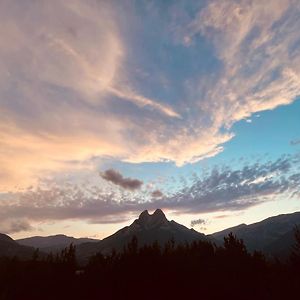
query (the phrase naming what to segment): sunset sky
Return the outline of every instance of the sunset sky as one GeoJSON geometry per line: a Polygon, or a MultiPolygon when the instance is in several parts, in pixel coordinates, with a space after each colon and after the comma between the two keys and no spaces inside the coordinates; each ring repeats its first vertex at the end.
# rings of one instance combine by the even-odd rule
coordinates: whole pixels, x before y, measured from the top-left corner
{"type": "Polygon", "coordinates": [[[75,0],[0,0],[0,231],[15,238],[62,233],[67,235],[103,238],[131,222],[144,210],[163,209],[168,218],[205,233],[209,233],[242,223],[252,223],[273,215],[300,211],[300,0],[209,0],[205,1],[75,0]]]}

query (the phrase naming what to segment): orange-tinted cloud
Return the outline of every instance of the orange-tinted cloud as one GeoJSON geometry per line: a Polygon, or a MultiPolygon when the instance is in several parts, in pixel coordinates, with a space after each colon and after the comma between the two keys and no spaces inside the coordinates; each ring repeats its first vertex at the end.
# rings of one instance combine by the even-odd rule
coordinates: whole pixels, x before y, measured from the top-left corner
{"type": "MultiPolygon", "coordinates": [[[[103,1],[46,1],[27,1],[3,0],[0,5],[1,28],[0,53],[0,164],[0,191],[12,190],[15,185],[24,186],[37,183],[40,178],[70,168],[68,161],[73,160],[85,161],[93,156],[111,156],[122,161],[137,162],[172,161],[180,165],[216,155],[224,150],[222,144],[233,138],[232,125],[256,112],[291,103],[300,92],[300,53],[295,45],[299,39],[299,16],[300,4],[296,1],[247,1],[211,1],[181,27],[182,41],[189,55],[188,47],[194,47],[198,35],[210,41],[221,66],[215,74],[194,74],[183,79],[178,88],[182,93],[177,99],[173,94],[155,93],[150,97],[132,78],[134,73],[129,57],[129,50],[134,51],[133,39],[122,26],[130,26],[131,22],[121,23],[117,9],[112,3],[103,1]]],[[[135,17],[129,6],[123,13],[129,21],[135,17]]],[[[164,78],[172,90],[172,78],[164,78]]],[[[165,38],[157,32],[158,43],[165,38]]]]}

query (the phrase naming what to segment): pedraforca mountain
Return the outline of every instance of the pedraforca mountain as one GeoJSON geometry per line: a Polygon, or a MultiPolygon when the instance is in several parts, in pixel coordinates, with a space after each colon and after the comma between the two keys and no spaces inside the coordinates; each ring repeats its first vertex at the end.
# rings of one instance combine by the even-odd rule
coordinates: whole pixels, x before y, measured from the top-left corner
{"type": "Polygon", "coordinates": [[[97,252],[101,252],[105,254],[111,252],[113,249],[117,251],[122,251],[125,246],[131,241],[133,237],[137,238],[139,247],[147,244],[151,244],[157,241],[160,245],[164,245],[168,241],[172,240],[176,243],[189,243],[196,240],[205,240],[207,239],[205,235],[194,230],[186,227],[173,221],[169,221],[161,209],[157,209],[152,215],[147,210],[143,211],[135,221],[130,226],[126,226],[110,236],[97,243],[88,243],[77,246],[77,249],[79,257],[87,258],[87,257],[96,253],[97,252]]]}
{"type": "Polygon", "coordinates": [[[135,220],[133,224],[138,225],[145,229],[150,229],[156,227],[167,225],[168,221],[165,215],[161,209],[157,209],[152,215],[146,210],[142,212],[137,220],[135,220]]]}

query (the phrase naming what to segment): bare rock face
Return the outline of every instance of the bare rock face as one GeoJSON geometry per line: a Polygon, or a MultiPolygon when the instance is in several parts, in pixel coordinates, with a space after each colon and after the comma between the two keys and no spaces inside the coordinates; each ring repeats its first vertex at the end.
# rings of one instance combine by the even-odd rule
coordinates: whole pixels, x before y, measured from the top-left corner
{"type": "Polygon", "coordinates": [[[149,229],[162,226],[165,225],[167,225],[169,221],[167,219],[165,215],[161,209],[157,209],[153,214],[148,214],[150,213],[146,210],[141,213],[139,217],[134,223],[140,227],[145,229],[149,229]]]}
{"type": "Polygon", "coordinates": [[[149,219],[150,219],[150,215],[148,211],[149,210],[144,210],[140,215],[138,219],[138,220],[140,224],[144,224],[148,223],[149,219]]]}

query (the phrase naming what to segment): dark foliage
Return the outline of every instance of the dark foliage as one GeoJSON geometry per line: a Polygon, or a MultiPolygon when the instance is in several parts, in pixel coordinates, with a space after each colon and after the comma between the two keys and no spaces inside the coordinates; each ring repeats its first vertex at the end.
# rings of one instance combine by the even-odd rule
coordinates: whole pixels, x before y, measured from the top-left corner
{"type": "Polygon", "coordinates": [[[198,241],[188,244],[176,245],[173,239],[161,247],[157,242],[147,246],[139,247],[136,237],[124,248],[122,253],[113,252],[109,255],[105,256],[99,253],[91,258],[87,266],[81,267],[77,265],[75,246],[71,245],[56,256],[50,255],[41,258],[37,250],[30,261],[21,261],[16,258],[11,259],[5,258],[0,259],[0,299],[140,299],[291,299],[299,296],[300,268],[300,232],[296,228],[295,233],[296,242],[289,263],[284,263],[267,261],[261,252],[248,253],[243,241],[238,239],[231,232],[224,240],[224,244],[221,248],[207,241],[198,241]]]}

